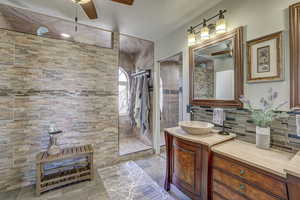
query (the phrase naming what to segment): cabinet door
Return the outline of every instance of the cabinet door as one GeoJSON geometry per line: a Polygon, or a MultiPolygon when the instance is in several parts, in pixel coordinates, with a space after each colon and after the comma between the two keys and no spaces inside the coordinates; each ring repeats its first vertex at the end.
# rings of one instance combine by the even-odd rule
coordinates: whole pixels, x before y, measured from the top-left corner
{"type": "Polygon", "coordinates": [[[173,144],[172,153],[173,157],[172,172],[172,182],[178,187],[188,191],[197,195],[201,195],[201,179],[202,181],[201,174],[201,154],[202,150],[201,146],[197,145],[197,146],[185,141],[175,138],[173,144]]]}

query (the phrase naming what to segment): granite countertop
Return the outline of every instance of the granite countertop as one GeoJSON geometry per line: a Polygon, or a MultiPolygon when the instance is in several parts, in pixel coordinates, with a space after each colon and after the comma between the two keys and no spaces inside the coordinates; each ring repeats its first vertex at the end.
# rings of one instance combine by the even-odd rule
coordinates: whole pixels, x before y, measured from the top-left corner
{"type": "Polygon", "coordinates": [[[285,172],[292,175],[300,178],[300,152],[298,152],[291,160],[288,164],[289,165],[285,168],[285,172]]]}
{"type": "Polygon", "coordinates": [[[202,144],[210,147],[217,144],[230,140],[236,137],[236,135],[235,134],[231,134],[227,136],[225,136],[215,133],[213,133],[205,135],[196,135],[188,134],[183,130],[179,127],[172,127],[174,128],[169,128],[165,129],[167,132],[176,137],[189,141],[196,143],[202,144]]]}
{"type": "Polygon", "coordinates": [[[225,143],[220,144],[212,147],[212,151],[225,156],[239,161],[266,171],[277,175],[286,178],[287,172],[300,178],[300,153],[296,154],[286,152],[278,150],[272,149],[266,150],[257,148],[255,144],[253,144],[237,140],[232,140],[225,143]]]}

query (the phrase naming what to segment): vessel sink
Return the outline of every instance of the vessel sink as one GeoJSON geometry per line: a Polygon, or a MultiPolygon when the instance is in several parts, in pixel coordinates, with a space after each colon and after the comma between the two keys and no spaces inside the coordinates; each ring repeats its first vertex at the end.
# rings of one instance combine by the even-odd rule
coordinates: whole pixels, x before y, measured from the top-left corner
{"type": "Polygon", "coordinates": [[[179,126],[186,132],[189,134],[198,135],[202,135],[207,134],[211,132],[214,126],[213,124],[207,122],[197,121],[181,121],[180,123],[179,121],[179,126]]]}

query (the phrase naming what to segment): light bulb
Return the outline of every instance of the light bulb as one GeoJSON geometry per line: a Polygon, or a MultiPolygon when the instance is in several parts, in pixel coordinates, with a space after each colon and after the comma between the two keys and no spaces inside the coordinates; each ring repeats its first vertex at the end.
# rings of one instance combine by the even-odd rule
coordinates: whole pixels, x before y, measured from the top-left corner
{"type": "Polygon", "coordinates": [[[216,25],[216,33],[218,34],[225,33],[226,31],[226,20],[223,18],[221,18],[217,20],[216,25]]]}
{"type": "Polygon", "coordinates": [[[67,38],[72,37],[70,35],[65,33],[63,33],[59,34],[63,37],[67,38]]]}
{"type": "Polygon", "coordinates": [[[205,26],[201,29],[200,34],[201,40],[205,40],[209,39],[209,28],[206,26],[205,26]]]}
{"type": "Polygon", "coordinates": [[[85,4],[91,1],[92,0],[72,0],[72,2],[80,4],[85,4]]]}
{"type": "Polygon", "coordinates": [[[193,32],[189,32],[188,35],[188,46],[191,46],[195,44],[196,42],[196,38],[194,33],[193,32]]]}

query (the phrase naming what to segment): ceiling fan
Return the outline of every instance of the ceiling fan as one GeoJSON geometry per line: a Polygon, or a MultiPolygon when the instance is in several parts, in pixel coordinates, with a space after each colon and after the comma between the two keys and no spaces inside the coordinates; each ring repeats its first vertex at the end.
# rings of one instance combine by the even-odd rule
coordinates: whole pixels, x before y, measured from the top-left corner
{"type": "MultiPolygon", "coordinates": [[[[80,5],[83,9],[87,15],[90,19],[97,19],[98,17],[95,5],[94,6],[93,0],[71,0],[75,3],[80,5]]],[[[128,5],[132,5],[134,1],[135,0],[110,0],[112,1],[128,5]]]]}

